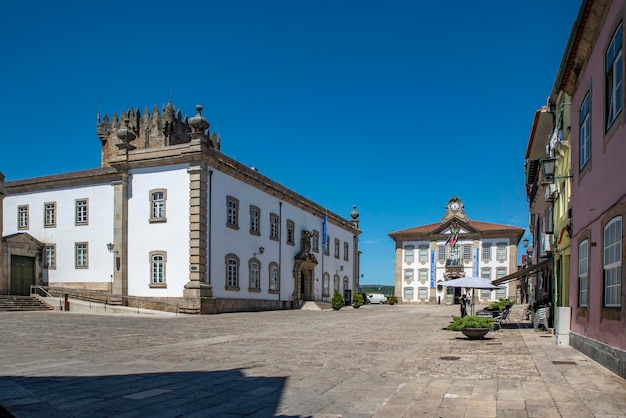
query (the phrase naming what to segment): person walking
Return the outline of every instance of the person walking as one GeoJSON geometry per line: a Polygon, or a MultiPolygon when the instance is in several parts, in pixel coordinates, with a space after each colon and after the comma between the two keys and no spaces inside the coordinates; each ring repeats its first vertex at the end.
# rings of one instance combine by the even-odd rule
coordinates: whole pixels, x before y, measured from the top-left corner
{"type": "Polygon", "coordinates": [[[460,306],[461,316],[462,318],[466,316],[467,314],[467,308],[466,310],[467,302],[467,298],[465,294],[463,294],[460,300],[460,306]]]}

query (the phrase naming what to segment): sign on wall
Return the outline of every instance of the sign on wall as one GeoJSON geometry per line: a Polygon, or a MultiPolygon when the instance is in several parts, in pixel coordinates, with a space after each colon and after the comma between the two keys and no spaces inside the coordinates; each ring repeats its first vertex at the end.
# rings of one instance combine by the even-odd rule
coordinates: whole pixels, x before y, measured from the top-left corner
{"type": "Polygon", "coordinates": [[[435,263],[435,250],[431,250],[431,254],[430,279],[430,288],[435,288],[435,276],[436,272],[435,263]]]}

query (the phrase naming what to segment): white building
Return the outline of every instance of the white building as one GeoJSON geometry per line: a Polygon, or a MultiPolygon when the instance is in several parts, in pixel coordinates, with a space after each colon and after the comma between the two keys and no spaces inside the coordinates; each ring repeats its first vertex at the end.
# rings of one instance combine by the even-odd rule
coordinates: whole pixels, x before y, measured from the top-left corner
{"type": "Polygon", "coordinates": [[[329,301],[335,289],[349,299],[359,286],[358,215],[354,206],[349,219],[345,219],[262,175],[257,169],[247,167],[220,152],[220,137],[209,133],[209,123],[201,114],[201,106],[194,118],[183,118],[170,103],[160,115],[159,109],[122,112],[122,117],[98,118],[98,132],[102,145],[102,168],[7,182],[0,172],[0,237],[0,294],[28,294],[31,285],[49,286],[53,291],[74,294],[83,293],[92,298],[104,298],[116,303],[197,313],[206,313],[298,307],[306,300],[329,301]],[[324,248],[324,229],[328,245],[324,248]]]}
{"type": "MultiPolygon", "coordinates": [[[[433,303],[453,303],[463,290],[459,288],[446,287],[443,283],[449,279],[474,276],[494,280],[502,278],[517,270],[517,246],[524,233],[523,229],[517,227],[470,220],[465,213],[462,201],[454,196],[447,202],[445,214],[440,222],[411,228],[394,232],[388,235],[394,240],[396,246],[395,259],[395,295],[404,303],[428,302],[433,303]]],[[[477,290],[473,297],[481,301],[493,301],[503,298],[517,299],[518,293],[515,283],[506,283],[496,290],[477,290]]]]}

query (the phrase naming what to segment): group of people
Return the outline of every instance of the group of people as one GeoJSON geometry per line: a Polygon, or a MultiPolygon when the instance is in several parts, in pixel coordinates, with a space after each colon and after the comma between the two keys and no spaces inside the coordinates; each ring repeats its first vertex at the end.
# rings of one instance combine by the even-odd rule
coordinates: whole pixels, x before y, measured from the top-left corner
{"type": "Polygon", "coordinates": [[[460,304],[460,307],[461,317],[463,317],[467,316],[467,311],[469,307],[470,309],[471,303],[471,297],[469,297],[464,293],[463,293],[459,300],[460,304]]]}

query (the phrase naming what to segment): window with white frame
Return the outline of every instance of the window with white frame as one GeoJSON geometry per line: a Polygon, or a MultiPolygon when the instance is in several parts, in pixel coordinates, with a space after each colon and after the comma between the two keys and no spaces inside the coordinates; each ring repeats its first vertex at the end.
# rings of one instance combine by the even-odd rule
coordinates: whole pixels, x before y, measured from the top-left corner
{"type": "Polygon", "coordinates": [[[579,147],[580,165],[579,169],[582,170],[586,165],[590,158],[590,109],[590,94],[587,93],[581,104],[580,111],[580,125],[579,140],[580,144],[579,147]]]}
{"type": "Polygon", "coordinates": [[[238,229],[238,220],[239,200],[231,196],[227,196],[227,227],[235,229],[238,229]]]}
{"type": "Polygon", "coordinates": [[[446,246],[444,245],[439,245],[438,248],[438,261],[445,261],[446,259],[446,246]]]}
{"type": "Polygon", "coordinates": [[[280,239],[279,234],[279,225],[280,221],[278,215],[274,213],[270,213],[270,239],[274,240],[278,240],[280,239]]]}
{"type": "Polygon", "coordinates": [[[420,283],[424,284],[427,280],[428,282],[428,269],[419,269],[418,274],[418,278],[420,282],[420,283]]]}
{"type": "Polygon", "coordinates": [[[44,227],[49,228],[56,227],[56,202],[45,202],[44,205],[44,227]]]}
{"type": "Polygon", "coordinates": [[[421,245],[420,247],[419,245],[419,262],[422,263],[427,263],[428,261],[428,249],[429,247],[425,245],[421,245]]]}
{"type": "Polygon", "coordinates": [[[611,308],[617,308],[621,307],[621,287],[622,242],[622,216],[617,216],[609,221],[604,227],[603,236],[603,268],[604,290],[604,307],[611,308]]]}
{"type": "Polygon", "coordinates": [[[260,282],[260,264],[258,260],[254,259],[249,262],[249,291],[261,291],[260,282]]]}
{"type": "Polygon", "coordinates": [[[324,273],[323,278],[323,296],[325,297],[329,297],[330,295],[329,291],[330,281],[330,274],[328,273],[324,273]]]}
{"type": "Polygon", "coordinates": [[[29,206],[27,205],[20,205],[22,206],[18,206],[18,229],[28,229],[29,225],[29,206]]]}
{"type": "Polygon", "coordinates": [[[291,245],[295,245],[295,222],[291,220],[287,220],[286,222],[287,234],[287,244],[291,245]]]}
{"type": "Polygon", "coordinates": [[[228,254],[225,259],[226,265],[226,290],[239,290],[239,259],[236,255],[232,254],[228,254]]]}
{"type": "Polygon", "coordinates": [[[150,199],[151,209],[149,222],[166,222],[166,207],[167,191],[164,189],[155,189],[150,191],[150,199]]]}
{"type": "MultiPolygon", "coordinates": [[[[497,268],[496,269],[496,279],[498,279],[506,276],[508,270],[504,267],[499,267],[497,268]]],[[[502,299],[506,298],[506,288],[502,287],[500,287],[494,291],[496,291],[496,298],[498,299],[502,299]]]]}
{"type": "Polygon", "coordinates": [[[88,243],[84,242],[75,243],[75,267],[80,269],[88,268],[88,243]]]}
{"type": "Polygon", "coordinates": [[[410,287],[406,287],[405,289],[404,287],[404,295],[403,299],[406,300],[413,300],[414,294],[414,288],[410,287]]]}
{"type": "Polygon", "coordinates": [[[260,221],[261,211],[258,207],[251,205],[250,208],[250,233],[254,235],[260,235],[260,221]]]}
{"type": "Polygon", "coordinates": [[[277,263],[273,262],[269,264],[269,293],[278,293],[280,290],[280,286],[279,267],[277,263]]]}
{"type": "Polygon", "coordinates": [[[414,246],[410,245],[406,246],[405,247],[405,263],[412,263],[414,260],[414,246]]]}
{"type": "Polygon", "coordinates": [[[75,225],[79,226],[80,225],[88,225],[88,199],[75,199],[75,225]]]}
{"type": "Polygon", "coordinates": [[[56,245],[54,244],[46,244],[45,246],[46,268],[50,270],[56,269],[56,245]]]}
{"type": "Polygon", "coordinates": [[[506,243],[498,243],[497,246],[497,260],[500,261],[506,261],[507,259],[507,247],[506,243]]]}
{"type": "Polygon", "coordinates": [[[470,261],[471,259],[471,245],[464,245],[463,248],[463,260],[466,261],[470,261]]]}
{"type": "Polygon", "coordinates": [[[410,283],[413,281],[414,277],[414,270],[412,269],[406,269],[404,272],[404,276],[405,282],[410,283]]]}
{"type": "Polygon", "coordinates": [[[420,287],[418,290],[418,298],[421,300],[428,300],[428,288],[424,287],[420,287]]]}
{"type": "Polygon", "coordinates": [[[487,279],[487,280],[491,281],[491,268],[481,268],[481,278],[487,279]]]}
{"type": "Polygon", "coordinates": [[[349,261],[349,246],[348,242],[344,242],[343,244],[344,252],[344,258],[343,256],[344,261],[349,261]]]}
{"type": "Polygon", "coordinates": [[[485,260],[491,260],[492,258],[492,244],[490,243],[483,243],[482,246],[482,259],[485,260]]]}
{"type": "Polygon", "coordinates": [[[622,57],[622,23],[620,23],[615,32],[607,49],[605,60],[606,64],[606,103],[607,107],[606,112],[606,130],[608,131],[622,109],[623,96],[622,91],[623,68],[622,57]]]}
{"type": "Polygon", "coordinates": [[[150,258],[151,272],[150,287],[153,288],[159,288],[166,287],[166,263],[167,257],[165,251],[150,251],[150,258]]]}
{"type": "Polygon", "coordinates": [[[586,239],[579,244],[578,251],[578,306],[584,308],[588,307],[588,261],[589,241],[586,239]]]}
{"type": "Polygon", "coordinates": [[[338,259],[341,256],[339,255],[340,249],[340,240],[337,238],[335,238],[334,241],[334,257],[338,259]]]}

